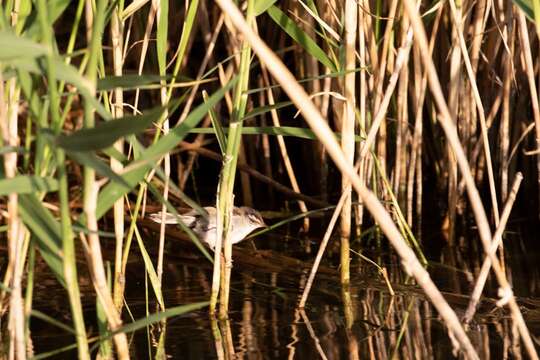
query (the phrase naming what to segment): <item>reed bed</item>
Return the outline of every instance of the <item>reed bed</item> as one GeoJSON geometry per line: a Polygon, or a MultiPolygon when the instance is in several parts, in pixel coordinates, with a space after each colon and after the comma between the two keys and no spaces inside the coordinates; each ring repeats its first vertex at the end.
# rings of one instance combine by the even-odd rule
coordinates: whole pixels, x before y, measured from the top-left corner
{"type": "MultiPolygon", "coordinates": [[[[253,259],[233,251],[230,235],[233,207],[241,204],[263,210],[294,214],[264,230],[271,234],[280,226],[301,219],[301,232],[322,234],[309,216],[322,211],[334,210],[327,229],[307,278],[291,269],[299,263],[283,254],[273,254],[275,261],[291,265],[290,274],[300,278],[292,324],[303,322],[320,358],[329,356],[309,320],[310,290],[324,265],[322,258],[334,256],[327,246],[334,232],[339,234],[339,299],[345,322],[347,345],[352,356],[430,358],[437,354],[426,337],[431,325],[420,321],[434,308],[444,325],[455,355],[474,359],[490,357],[488,330],[473,339],[467,331],[481,299],[491,269],[501,296],[495,304],[512,315],[505,322],[505,343],[515,357],[539,358],[513,288],[504,234],[515,202],[537,222],[540,211],[540,109],[538,103],[540,8],[536,1],[495,2],[481,1],[418,3],[411,1],[253,1],[237,3],[230,0],[174,2],[162,1],[3,1],[0,17],[0,126],[2,134],[0,180],[2,232],[6,250],[0,293],[3,337],[2,356],[11,359],[40,358],[74,349],[79,357],[128,358],[136,356],[129,344],[135,330],[147,329],[150,357],[166,357],[167,318],[202,309],[207,312],[218,358],[234,358],[234,326],[230,325],[231,281],[237,257],[249,264],[253,259]],[[167,255],[176,230],[150,224],[145,215],[161,210],[178,216],[182,207],[204,213],[201,204],[216,206],[216,250],[212,255],[190,228],[179,222],[181,232],[193,242],[213,266],[207,298],[179,306],[165,296],[166,270],[174,265],[167,255]],[[425,250],[433,246],[433,218],[437,218],[438,243],[455,250],[465,246],[479,251],[472,256],[483,264],[472,270],[474,292],[464,291],[467,304],[464,318],[432,280],[425,250]],[[390,295],[378,299],[389,311],[383,320],[373,305],[369,288],[359,304],[354,264],[365,259],[364,248],[396,255],[403,267],[389,273],[382,258],[367,261],[376,266],[390,295]],[[64,306],[70,322],[62,323],[34,309],[37,268],[51,274],[67,296],[64,306]],[[32,322],[36,317],[73,334],[73,344],[49,353],[33,353],[32,322]],[[126,299],[131,271],[144,273],[145,316],[135,320],[126,299]],[[401,329],[392,335],[366,328],[370,351],[359,350],[358,315],[382,327],[401,329]],[[393,288],[403,273],[416,292],[412,298],[400,297],[393,288]],[[97,318],[89,317],[87,299],[91,297],[97,318]],[[475,236],[463,237],[473,227],[475,236]]],[[[250,317],[248,303],[241,308],[250,317]]]]}

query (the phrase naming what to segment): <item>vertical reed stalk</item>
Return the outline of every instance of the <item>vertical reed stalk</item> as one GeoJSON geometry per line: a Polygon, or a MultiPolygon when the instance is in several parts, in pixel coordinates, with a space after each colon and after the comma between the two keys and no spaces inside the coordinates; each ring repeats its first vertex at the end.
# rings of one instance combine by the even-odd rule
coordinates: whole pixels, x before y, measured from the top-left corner
{"type": "MultiPolygon", "coordinates": [[[[124,200],[122,197],[114,203],[114,229],[116,242],[115,251],[113,286],[113,297],[116,308],[121,311],[123,303],[123,292],[125,279],[125,275],[122,271],[122,256],[124,237],[124,200]]],[[[113,62],[113,70],[115,76],[122,76],[123,72],[123,53],[124,23],[120,18],[120,14],[123,10],[119,3],[114,9],[111,18],[111,23],[110,27],[113,62]]],[[[124,116],[123,91],[120,87],[114,90],[114,102],[112,108],[112,112],[113,118],[120,118],[124,116]]],[[[122,171],[123,167],[121,162],[111,157],[111,169],[117,173],[122,171]]],[[[124,140],[120,139],[114,144],[114,148],[123,154],[124,140]]]]}
{"type": "MultiPolygon", "coordinates": [[[[355,110],[356,104],[355,97],[356,72],[352,70],[356,69],[356,43],[357,21],[358,10],[356,1],[352,0],[346,0],[345,5],[345,60],[344,69],[346,73],[344,77],[344,94],[346,99],[343,113],[344,117],[342,121],[341,138],[341,147],[349,165],[353,166],[355,151],[355,110]]],[[[341,211],[340,228],[341,245],[340,254],[340,274],[341,282],[344,288],[348,287],[350,282],[350,244],[349,244],[351,232],[352,204],[351,196],[348,194],[341,211]]],[[[343,176],[342,181],[341,189],[343,193],[350,194],[351,190],[350,180],[343,176]]]]}
{"type": "MultiPolygon", "coordinates": [[[[451,117],[455,125],[457,129],[458,116],[460,108],[459,104],[460,95],[462,84],[462,61],[458,37],[463,28],[459,28],[455,21],[452,25],[452,37],[450,55],[450,67],[448,97],[448,105],[451,117]]],[[[447,240],[451,247],[454,243],[454,228],[456,221],[458,194],[457,188],[458,182],[458,169],[456,159],[452,151],[451,145],[447,142],[446,149],[446,155],[448,166],[448,176],[447,180],[448,184],[448,217],[447,221],[448,225],[448,229],[447,240]]],[[[457,0],[459,4],[455,4],[457,16],[461,16],[461,1],[457,0]]]]}
{"type": "MultiPolygon", "coordinates": [[[[364,7],[367,1],[361,0],[359,6],[357,6],[358,13],[357,18],[358,27],[357,29],[359,40],[359,66],[361,70],[359,74],[359,80],[360,84],[359,91],[359,134],[363,137],[365,137],[367,130],[366,114],[367,108],[366,100],[368,96],[368,89],[366,79],[366,71],[363,71],[368,65],[366,43],[366,36],[364,16],[364,7]]],[[[360,200],[356,208],[355,216],[356,228],[356,236],[360,237],[362,229],[364,208],[360,200]]],[[[365,172],[360,170],[359,174],[362,182],[365,183],[365,172]]],[[[364,160],[361,159],[360,169],[364,169],[364,160]]],[[[361,149],[364,143],[362,143],[357,149],[361,149]]]]}
{"type": "MultiPolygon", "coordinates": [[[[232,266],[232,245],[230,241],[229,233],[231,217],[234,204],[234,183],[242,132],[243,120],[247,103],[247,96],[246,92],[249,84],[249,75],[251,56],[251,50],[247,41],[243,40],[241,46],[241,56],[239,68],[239,80],[235,90],[235,94],[228,134],[226,152],[223,163],[222,171],[218,188],[217,200],[218,218],[218,226],[217,233],[218,237],[215,249],[214,267],[217,267],[216,262],[221,252],[218,246],[222,236],[223,242],[223,250],[225,265],[225,273],[220,277],[223,284],[220,296],[220,303],[219,316],[223,319],[227,317],[229,301],[230,281],[232,266]],[[223,227],[223,231],[219,232],[221,223],[223,227]]],[[[249,0],[246,15],[249,24],[254,20],[254,2],[249,0]]],[[[214,296],[218,279],[213,279],[212,296],[214,296]]]]}
{"type": "MultiPolygon", "coordinates": [[[[167,0],[157,0],[157,50],[158,64],[160,76],[166,76],[166,69],[167,47],[166,45],[168,29],[168,21],[169,13],[167,0]]],[[[168,199],[169,185],[171,168],[170,163],[170,154],[166,153],[164,157],[164,169],[165,177],[164,181],[163,198],[165,200],[162,204],[161,215],[162,215],[159,235],[159,242],[157,268],[157,275],[160,284],[162,285],[163,263],[165,240],[165,227],[166,205],[165,203],[168,199]]],[[[161,80],[162,86],[160,90],[161,103],[164,107],[168,103],[169,99],[165,85],[167,81],[161,80]]],[[[162,126],[163,135],[166,136],[169,132],[169,114],[166,110],[163,116],[164,120],[162,126]]]]}
{"type": "MultiPolygon", "coordinates": [[[[8,195],[7,207],[8,215],[8,266],[12,272],[10,284],[9,315],[8,323],[9,339],[9,356],[11,359],[16,358],[17,360],[26,359],[25,334],[25,324],[24,307],[22,295],[22,261],[24,264],[24,258],[22,258],[22,247],[24,235],[23,227],[18,214],[18,194],[14,192],[8,195]]],[[[3,146],[18,146],[17,124],[18,116],[18,94],[17,86],[14,79],[8,82],[9,86],[9,92],[8,103],[4,97],[5,92],[3,75],[0,73],[0,122],[3,146]]],[[[11,152],[4,155],[4,172],[7,179],[15,177],[17,173],[17,152],[11,152]]]]}
{"type": "MultiPolygon", "coordinates": [[[[95,289],[99,300],[107,317],[107,320],[111,331],[115,331],[121,327],[122,323],[120,315],[114,303],[107,281],[101,250],[96,213],[99,186],[96,181],[95,176],[95,170],[86,165],[83,170],[83,209],[86,220],[86,224],[89,230],[88,237],[90,256],[91,261],[90,270],[95,289]]],[[[89,57],[86,75],[89,82],[95,88],[97,80],[97,70],[99,55],[101,52],[101,43],[104,20],[107,4],[107,0],[98,0],[96,6],[96,11],[93,24],[91,39],[89,46],[89,57]]],[[[118,357],[121,359],[129,359],[129,350],[127,340],[125,333],[116,333],[113,338],[116,346],[118,357]]],[[[94,109],[87,101],[84,106],[84,128],[92,128],[95,126],[94,109]]]]}

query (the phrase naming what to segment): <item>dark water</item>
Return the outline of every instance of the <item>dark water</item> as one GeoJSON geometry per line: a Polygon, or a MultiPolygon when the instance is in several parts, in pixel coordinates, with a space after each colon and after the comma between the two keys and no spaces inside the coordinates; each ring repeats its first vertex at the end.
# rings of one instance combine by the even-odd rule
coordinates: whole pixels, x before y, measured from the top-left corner
{"type": "MultiPolygon", "coordinates": [[[[439,359],[452,358],[452,344],[445,327],[438,315],[419,289],[400,268],[398,259],[386,252],[364,251],[367,256],[387,268],[396,295],[392,297],[385,283],[375,267],[353,255],[350,295],[354,320],[351,327],[346,326],[352,320],[345,315],[334,246],[330,246],[321,271],[317,277],[304,312],[297,311],[296,307],[318,245],[314,239],[274,234],[255,241],[257,250],[248,242],[242,243],[234,258],[230,319],[226,322],[211,322],[205,309],[169,319],[165,324],[138,331],[130,336],[133,359],[155,358],[157,344],[164,340],[166,357],[178,359],[198,359],[233,358],[262,359],[296,358],[300,359],[397,358],[439,359]]],[[[164,296],[167,307],[208,300],[211,286],[211,264],[190,244],[171,243],[168,247],[164,277],[164,296]]],[[[508,313],[494,304],[494,300],[487,298],[481,305],[468,333],[482,359],[514,357],[523,351],[508,313]]],[[[432,262],[429,267],[431,275],[456,313],[461,316],[466,308],[474,279],[472,275],[477,262],[465,257],[468,248],[451,253],[441,253],[438,258],[446,263],[432,262]]],[[[532,284],[538,281],[538,268],[525,275],[525,260],[508,256],[508,263],[514,270],[514,288],[533,336],[540,334],[538,286],[532,284]]],[[[137,257],[138,249],[134,253],[128,266],[126,300],[130,311],[137,319],[145,316],[146,311],[156,312],[156,303],[145,298],[153,299],[151,285],[145,282],[143,261],[137,257]]],[[[67,296],[48,273],[38,271],[34,307],[70,325],[67,296]]],[[[32,336],[36,354],[74,343],[72,336],[38,320],[32,320],[32,336]]],[[[81,273],[87,323],[93,323],[95,318],[93,291],[81,273]]],[[[487,295],[496,297],[496,285],[490,281],[487,295]]],[[[73,351],[59,354],[53,358],[72,358],[77,355],[73,351]]],[[[528,254],[527,262],[540,260],[537,254],[528,254]]],[[[90,335],[97,335],[97,326],[89,326],[90,335]]],[[[155,243],[155,239],[147,238],[146,243],[155,243]]]]}

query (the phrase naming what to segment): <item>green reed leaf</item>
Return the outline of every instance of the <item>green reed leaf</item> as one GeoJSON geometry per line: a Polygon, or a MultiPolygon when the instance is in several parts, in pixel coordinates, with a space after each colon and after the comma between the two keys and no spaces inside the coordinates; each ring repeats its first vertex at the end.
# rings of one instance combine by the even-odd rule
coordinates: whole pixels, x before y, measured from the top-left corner
{"type": "Polygon", "coordinates": [[[93,128],[85,128],[77,131],[69,135],[59,135],[55,140],[56,145],[68,151],[92,151],[104,149],[110,147],[118,140],[123,137],[139,133],[150,127],[151,124],[158,121],[166,109],[166,107],[159,107],[146,111],[141,115],[129,115],[121,118],[103,122],[93,128]]]}
{"type": "Polygon", "coordinates": [[[38,198],[32,194],[24,194],[19,196],[18,200],[19,204],[19,213],[23,222],[32,233],[34,240],[41,255],[55,275],[59,282],[65,287],[66,285],[63,269],[62,241],[60,228],[60,224],[44,206],[38,198]]]}
{"type": "Polygon", "coordinates": [[[278,0],[255,0],[254,8],[254,12],[255,16],[258,16],[262,14],[268,10],[268,8],[272,6],[278,0]]]}
{"type": "Polygon", "coordinates": [[[301,29],[284,13],[280,9],[273,4],[267,11],[273,21],[277,23],[282,29],[311,55],[324,65],[333,71],[337,70],[335,65],[321,48],[317,45],[315,41],[310,37],[301,29]]]}
{"type": "Polygon", "coordinates": [[[56,179],[49,177],[41,177],[33,175],[20,175],[12,178],[0,180],[0,196],[7,195],[11,193],[23,194],[30,193],[53,192],[58,190],[58,182],[56,179]]]}
{"type": "Polygon", "coordinates": [[[23,59],[29,59],[43,56],[47,54],[47,48],[41,44],[35,42],[25,37],[15,35],[15,34],[10,31],[0,31],[0,53],[0,61],[4,62],[15,61],[23,59]]]}

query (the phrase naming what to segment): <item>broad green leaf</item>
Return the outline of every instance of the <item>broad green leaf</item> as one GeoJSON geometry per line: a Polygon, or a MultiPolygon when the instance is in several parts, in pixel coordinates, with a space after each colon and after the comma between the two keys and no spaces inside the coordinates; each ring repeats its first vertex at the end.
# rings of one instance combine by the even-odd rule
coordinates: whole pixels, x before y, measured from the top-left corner
{"type": "MultiPolygon", "coordinates": [[[[49,18],[49,23],[52,24],[61,16],[66,9],[68,5],[73,1],[70,0],[47,0],[47,10],[49,18]]],[[[27,24],[25,31],[26,35],[32,38],[41,37],[41,26],[37,18],[37,14],[34,10],[30,15],[27,24]]]]}
{"type": "Polygon", "coordinates": [[[337,70],[335,65],[321,48],[316,43],[313,39],[312,39],[301,29],[284,13],[280,9],[273,4],[267,11],[273,21],[277,23],[282,29],[311,55],[324,65],[333,71],[337,70]]]}
{"type": "Polygon", "coordinates": [[[267,11],[268,8],[274,4],[277,0],[255,0],[254,11],[255,16],[258,16],[262,14],[267,11]]]}
{"type": "Polygon", "coordinates": [[[101,160],[92,152],[88,152],[66,151],[67,155],[81,165],[90,167],[94,169],[98,174],[103,176],[115,182],[121,186],[128,191],[132,189],[127,182],[119,175],[114,172],[107,163],[101,160]]]}
{"type": "Polygon", "coordinates": [[[31,194],[26,194],[18,196],[19,206],[19,213],[23,222],[32,233],[35,242],[40,253],[57,278],[60,283],[65,287],[65,280],[63,272],[63,268],[61,247],[62,245],[60,225],[59,223],[42,204],[36,196],[31,194]]]}
{"type": "Polygon", "coordinates": [[[169,1],[160,1],[157,3],[160,8],[158,14],[157,22],[156,39],[157,54],[159,71],[161,76],[165,75],[167,63],[166,55],[167,55],[168,28],[169,1]]]}
{"type": "Polygon", "coordinates": [[[141,254],[142,255],[146,270],[149,276],[151,285],[153,289],[161,309],[165,311],[165,307],[161,287],[160,281],[157,274],[152,262],[151,258],[147,251],[139,232],[135,226],[135,236],[137,240],[141,254]]]}
{"type": "MultiPolygon", "coordinates": [[[[206,114],[224,95],[228,91],[237,83],[239,77],[235,77],[225,86],[216,92],[204,103],[200,105],[191,112],[182,123],[171,129],[169,133],[161,138],[154,144],[141,153],[135,164],[140,166],[134,166],[133,170],[127,172],[121,176],[127,183],[132,188],[138,184],[149,170],[156,166],[156,161],[166,153],[174,149],[184,138],[188,134],[190,130],[198,124],[206,114]]],[[[99,219],[113,206],[114,202],[126,194],[130,189],[115,183],[110,183],[99,193],[98,204],[96,214],[99,219]]]]}
{"type": "Polygon", "coordinates": [[[159,107],[146,111],[141,115],[129,115],[121,118],[103,122],[93,128],[79,130],[69,135],[59,135],[55,140],[56,145],[68,151],[92,151],[104,149],[110,147],[119,139],[126,136],[139,133],[150,127],[151,124],[158,121],[166,109],[165,107],[159,107]]]}
{"type": "MultiPolygon", "coordinates": [[[[218,116],[212,108],[209,111],[209,113],[212,124],[221,152],[221,154],[225,154],[227,145],[227,140],[224,133],[222,124],[221,123],[218,116]]],[[[207,93],[203,90],[203,97],[205,101],[206,101],[208,97],[207,93]]]]}
{"type": "Polygon", "coordinates": [[[15,177],[7,179],[0,179],[0,196],[7,195],[11,193],[25,194],[28,193],[51,192],[58,190],[58,182],[56,179],[49,177],[46,178],[33,175],[20,175],[15,177]]]}
{"type": "Polygon", "coordinates": [[[146,85],[155,84],[159,84],[161,80],[166,80],[170,77],[165,76],[153,75],[146,75],[128,74],[130,75],[114,76],[107,76],[98,80],[97,85],[97,91],[106,91],[111,90],[116,88],[129,89],[136,89],[142,87],[146,85]]]}
{"type": "MultiPolygon", "coordinates": [[[[108,76],[98,80],[97,89],[99,91],[108,91],[117,88],[121,88],[125,90],[138,89],[156,89],[162,86],[159,82],[173,79],[173,77],[169,75],[164,76],[154,75],[143,75],[129,74],[131,75],[113,76],[108,76]]],[[[195,84],[201,84],[213,81],[213,79],[209,79],[196,81],[184,76],[180,76],[175,79],[173,87],[177,88],[182,87],[189,87],[195,84]]]]}
{"type": "Polygon", "coordinates": [[[15,61],[23,59],[27,59],[34,58],[46,55],[48,51],[46,47],[27,38],[20,36],[18,36],[9,31],[0,31],[0,53],[0,61],[2,62],[15,61]]]}

